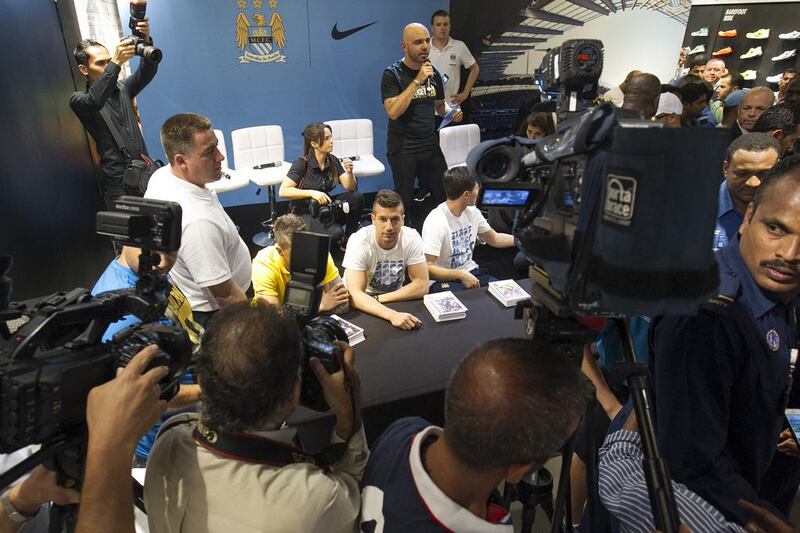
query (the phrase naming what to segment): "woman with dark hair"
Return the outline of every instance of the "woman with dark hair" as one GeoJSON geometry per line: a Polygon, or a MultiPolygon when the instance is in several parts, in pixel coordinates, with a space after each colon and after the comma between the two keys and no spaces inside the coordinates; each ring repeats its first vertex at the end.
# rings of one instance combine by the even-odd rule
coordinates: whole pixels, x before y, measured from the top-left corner
{"type": "Polygon", "coordinates": [[[540,139],[554,133],[555,127],[551,113],[543,112],[532,112],[527,117],[519,131],[518,135],[526,137],[533,140],[540,139]]]}
{"type": "MultiPolygon", "coordinates": [[[[303,155],[295,160],[282,183],[279,192],[280,197],[290,199],[290,212],[301,216],[310,213],[311,201],[323,207],[333,202],[329,194],[339,183],[347,191],[334,197],[336,202],[347,202],[349,209],[347,213],[336,207],[333,211],[336,224],[346,224],[342,247],[351,233],[356,232],[363,209],[364,201],[363,195],[357,191],[357,182],[353,172],[352,162],[346,158],[341,161],[332,154],[333,144],[331,127],[318,121],[306,126],[303,132],[304,142],[303,155]]],[[[333,225],[322,222],[327,230],[333,225]]],[[[335,241],[340,235],[332,235],[335,241]]]]}

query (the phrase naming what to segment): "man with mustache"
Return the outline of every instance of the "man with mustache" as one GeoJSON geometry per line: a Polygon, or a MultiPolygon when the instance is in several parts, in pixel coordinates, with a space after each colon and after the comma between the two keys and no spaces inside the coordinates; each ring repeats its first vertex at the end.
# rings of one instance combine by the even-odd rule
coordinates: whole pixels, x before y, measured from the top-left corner
{"type": "Polygon", "coordinates": [[[695,315],[655,317],[650,333],[651,356],[649,360],[658,443],[674,480],[683,483],[722,512],[727,518],[746,525],[751,519],[736,502],[740,499],[765,507],[779,515],[783,513],[765,493],[763,479],[777,448],[792,378],[790,361],[796,356],[797,337],[795,313],[800,283],[800,157],[788,157],[764,174],[752,201],[748,204],[738,236],[732,235],[728,246],[716,252],[721,281],[718,295],[704,303],[695,315]]]}

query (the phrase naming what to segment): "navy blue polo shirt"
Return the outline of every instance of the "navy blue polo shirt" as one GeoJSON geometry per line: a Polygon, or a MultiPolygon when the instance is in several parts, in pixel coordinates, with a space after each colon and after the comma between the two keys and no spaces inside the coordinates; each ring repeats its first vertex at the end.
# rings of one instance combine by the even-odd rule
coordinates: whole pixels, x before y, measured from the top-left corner
{"type": "Polygon", "coordinates": [[[718,204],[718,214],[716,227],[714,233],[714,241],[713,246],[714,252],[727,246],[733,236],[737,235],[740,227],[743,221],[743,215],[736,211],[730,191],[727,185],[727,181],[723,180],[720,186],[718,204]]]}

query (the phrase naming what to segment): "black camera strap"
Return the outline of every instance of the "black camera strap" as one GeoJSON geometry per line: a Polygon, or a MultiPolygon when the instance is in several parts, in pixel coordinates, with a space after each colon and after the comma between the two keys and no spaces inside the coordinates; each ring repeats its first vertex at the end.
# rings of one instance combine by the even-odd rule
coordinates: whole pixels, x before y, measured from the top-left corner
{"type": "Polygon", "coordinates": [[[342,458],[347,449],[348,442],[331,444],[318,453],[310,453],[295,446],[252,434],[220,432],[212,430],[206,427],[198,420],[193,431],[193,436],[196,443],[217,456],[255,464],[261,464],[279,467],[297,463],[310,463],[326,471],[330,470],[333,464],[342,458]]]}
{"type": "MultiPolygon", "coordinates": [[[[120,150],[128,162],[141,156],[138,153],[135,158],[131,155],[138,150],[131,150],[129,145],[123,138],[112,117],[108,108],[104,105],[99,111],[99,114],[108,128],[117,146],[120,150]]],[[[127,97],[127,92],[124,88],[123,84],[119,81],[118,86],[125,100],[127,97]]]]}

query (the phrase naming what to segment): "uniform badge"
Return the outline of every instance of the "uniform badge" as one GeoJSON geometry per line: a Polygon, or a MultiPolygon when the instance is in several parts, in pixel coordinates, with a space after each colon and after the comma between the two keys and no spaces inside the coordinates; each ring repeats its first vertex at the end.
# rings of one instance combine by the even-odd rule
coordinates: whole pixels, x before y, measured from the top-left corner
{"type": "Polygon", "coordinates": [[[450,56],[450,60],[454,60],[456,59],[456,55],[453,53],[451,53],[450,56]]]}
{"type": "Polygon", "coordinates": [[[780,348],[780,339],[779,335],[775,329],[772,329],[767,332],[766,337],[767,344],[771,351],[776,351],[780,348]]]}

